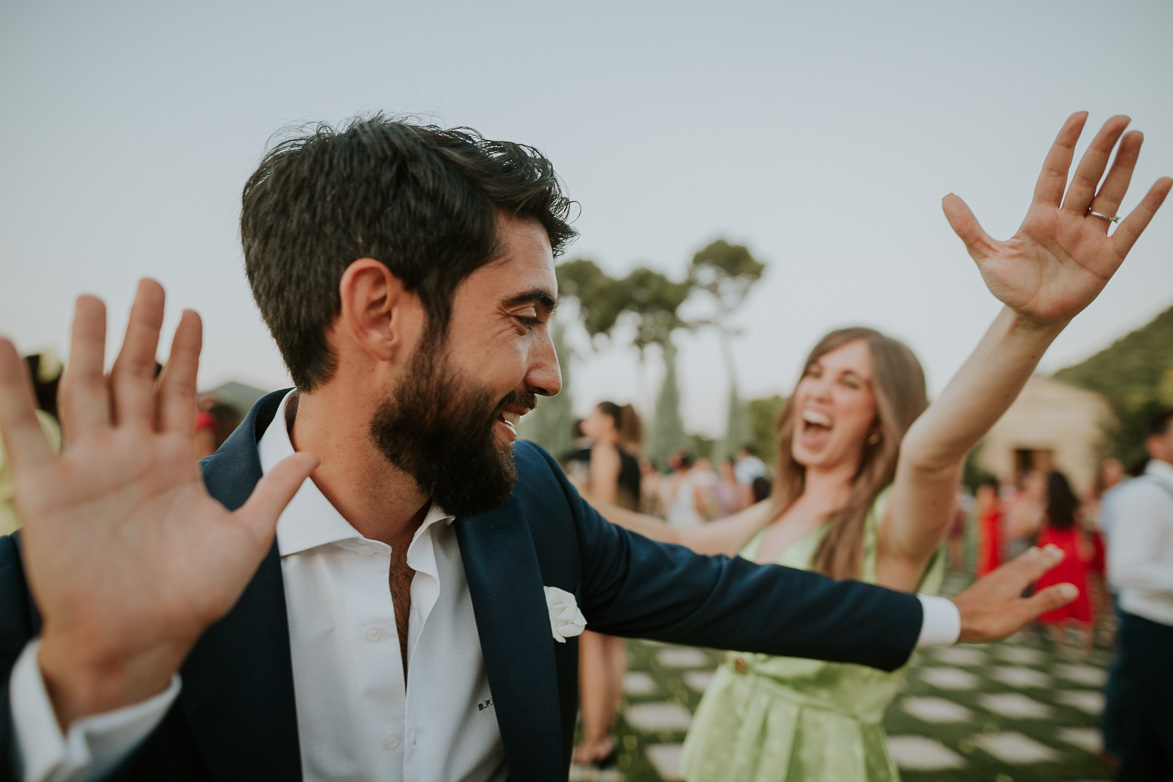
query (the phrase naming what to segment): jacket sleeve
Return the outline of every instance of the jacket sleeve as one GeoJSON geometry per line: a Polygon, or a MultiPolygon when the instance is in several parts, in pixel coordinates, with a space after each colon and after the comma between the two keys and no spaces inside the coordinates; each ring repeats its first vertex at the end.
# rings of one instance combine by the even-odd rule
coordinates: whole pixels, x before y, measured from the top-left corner
{"type": "Polygon", "coordinates": [[[774,565],[758,565],[739,557],[703,557],[685,548],[656,542],[608,523],[580,497],[547,453],[533,448],[548,464],[554,490],[569,504],[576,531],[581,559],[580,606],[592,630],[614,635],[646,638],[699,646],[854,663],[891,671],[907,662],[919,635],[923,618],[921,604],[916,596],[850,580],[838,581],[817,573],[774,565]]]}
{"type": "Polygon", "coordinates": [[[39,630],[39,619],[35,612],[24,576],[18,544],[19,533],[13,536],[0,536],[0,676],[0,782],[17,782],[16,734],[10,694],[11,675],[17,660],[27,644],[39,630]]]}

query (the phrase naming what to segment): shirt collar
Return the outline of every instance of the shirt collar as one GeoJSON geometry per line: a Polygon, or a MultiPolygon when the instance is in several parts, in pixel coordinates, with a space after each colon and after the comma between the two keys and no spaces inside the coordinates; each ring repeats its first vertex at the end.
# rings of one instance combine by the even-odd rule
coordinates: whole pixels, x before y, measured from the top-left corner
{"type": "MultiPolygon", "coordinates": [[[[279,554],[283,557],[321,546],[346,541],[362,541],[366,540],[334,507],[318,488],[311,478],[307,478],[282,513],[278,521],[276,533],[279,554]]],[[[291,390],[282,400],[278,410],[258,443],[258,453],[263,473],[267,473],[281,461],[295,452],[286,425],[286,407],[297,390],[291,390]]],[[[455,518],[433,503],[413,538],[413,542],[433,524],[441,520],[452,525],[455,518]]]]}
{"type": "Polygon", "coordinates": [[[1166,483],[1173,487],[1173,465],[1158,459],[1150,459],[1146,466],[1145,473],[1158,479],[1166,483]]]}

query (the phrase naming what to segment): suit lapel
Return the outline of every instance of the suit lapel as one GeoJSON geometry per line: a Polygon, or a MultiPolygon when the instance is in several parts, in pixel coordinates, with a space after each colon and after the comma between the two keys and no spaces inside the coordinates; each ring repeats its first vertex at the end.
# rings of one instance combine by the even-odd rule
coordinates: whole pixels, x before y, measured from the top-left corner
{"type": "MultiPolygon", "coordinates": [[[[275,543],[231,612],[207,630],[185,662],[181,674],[184,681],[180,701],[211,775],[218,782],[266,779],[301,780],[301,766],[287,614],[279,553],[275,543]]],[[[211,494],[231,510],[244,504],[262,474],[256,447],[257,439],[272,419],[284,392],[277,392],[260,401],[221,450],[204,463],[204,478],[211,494]]]]}
{"type": "Polygon", "coordinates": [[[457,524],[457,534],[476,619],[484,660],[512,782],[543,782],[566,777],[567,762],[548,748],[562,747],[561,724],[554,645],[540,568],[519,499],[514,494],[499,508],[457,524]]]}

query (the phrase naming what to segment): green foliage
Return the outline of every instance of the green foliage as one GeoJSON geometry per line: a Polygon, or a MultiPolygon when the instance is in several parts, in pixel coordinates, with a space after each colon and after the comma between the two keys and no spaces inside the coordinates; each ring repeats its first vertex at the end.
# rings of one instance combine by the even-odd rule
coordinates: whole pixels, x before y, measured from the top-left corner
{"type": "Polygon", "coordinates": [[[730,387],[727,412],[726,429],[715,458],[722,459],[729,457],[735,457],[740,448],[750,440],[750,422],[746,404],[741,400],[735,380],[730,387]]]}
{"type": "Polygon", "coordinates": [[[1122,337],[1106,349],[1077,365],[1060,370],[1053,375],[1056,379],[1099,392],[1107,397],[1117,420],[1106,426],[1108,455],[1117,456],[1127,467],[1144,456],[1144,433],[1148,421],[1162,405],[1169,406],[1173,403],[1173,306],[1144,326],[1122,337]]]}
{"type": "Polygon", "coordinates": [[[607,341],[616,326],[625,321],[635,326],[632,342],[642,357],[649,346],[656,345],[663,347],[666,372],[649,435],[647,453],[662,467],[673,450],[686,441],[679,409],[679,391],[675,369],[675,349],[670,340],[674,330],[707,326],[718,328],[731,387],[727,429],[721,454],[731,454],[752,435],[746,412],[737,393],[730,343],[733,332],[731,317],[765,269],[744,246],[731,244],[722,239],[713,242],[695,254],[685,280],[676,282],[657,270],[641,266],[622,278],[612,278],[587,258],[568,260],[555,267],[562,297],[578,301],[581,323],[594,342],[607,341]],[[678,314],[683,303],[697,290],[710,295],[715,311],[707,318],[687,323],[678,314]]]}
{"type": "Polygon", "coordinates": [[[719,453],[720,457],[732,456],[749,438],[750,426],[746,410],[739,396],[731,340],[736,333],[732,319],[753,285],[760,279],[765,266],[754,258],[745,246],[731,244],[722,239],[718,239],[696,253],[689,268],[688,281],[694,289],[707,293],[713,305],[712,314],[706,319],[695,321],[695,325],[711,326],[719,332],[722,355],[729,381],[729,390],[726,429],[719,453]]]}
{"type": "Polygon", "coordinates": [[[1097,391],[1113,399],[1126,400],[1142,403],[1154,399],[1162,380],[1173,365],[1173,306],[1144,326],[1126,335],[1104,350],[1077,365],[1060,370],[1053,375],[1057,379],[1097,391]]]}
{"type": "Polygon", "coordinates": [[[694,287],[707,292],[715,298],[723,311],[729,312],[744,300],[750,289],[760,278],[765,268],[764,264],[756,260],[745,246],[730,244],[723,239],[718,239],[695,254],[689,269],[688,281],[694,287]]]}
{"type": "Polygon", "coordinates": [[[1166,406],[1151,398],[1136,404],[1127,404],[1110,399],[1115,419],[1105,426],[1105,433],[1108,444],[1108,455],[1118,458],[1129,472],[1137,472],[1136,468],[1148,458],[1145,444],[1149,422],[1166,406]]]}
{"type": "Polygon", "coordinates": [[[676,312],[692,291],[688,282],[673,282],[662,273],[646,267],[639,267],[623,278],[611,278],[591,260],[574,259],[555,267],[562,297],[577,300],[584,328],[593,340],[606,339],[621,320],[626,319],[634,323],[636,333],[633,342],[641,354],[651,344],[665,344],[674,330],[688,326],[678,316],[676,312]]]}
{"type": "Polygon", "coordinates": [[[695,460],[702,458],[707,458],[712,461],[718,458],[715,452],[718,444],[714,439],[698,433],[689,434],[685,442],[681,443],[688,450],[695,460]]]}
{"type": "Polygon", "coordinates": [[[645,267],[638,267],[621,280],[615,282],[625,301],[625,309],[634,319],[637,332],[632,342],[642,355],[647,346],[667,344],[673,331],[688,326],[677,314],[680,307],[692,291],[688,282],[673,282],[662,273],[645,267]]]}
{"type": "Polygon", "coordinates": [[[776,465],[778,456],[777,441],[775,425],[778,415],[786,401],[783,396],[776,395],[752,400],[746,404],[749,431],[749,435],[746,441],[752,445],[760,459],[768,465],[776,465]]]}
{"type": "Polygon", "coordinates": [[[644,453],[655,465],[657,469],[664,470],[673,451],[686,442],[686,435],[680,411],[680,396],[676,366],[676,350],[670,341],[663,345],[663,356],[665,372],[655,407],[644,453]]]}
{"type": "Polygon", "coordinates": [[[561,296],[577,300],[583,325],[591,339],[608,336],[627,306],[627,295],[612,278],[600,269],[593,261],[586,259],[572,259],[559,264],[555,269],[561,296]]]}

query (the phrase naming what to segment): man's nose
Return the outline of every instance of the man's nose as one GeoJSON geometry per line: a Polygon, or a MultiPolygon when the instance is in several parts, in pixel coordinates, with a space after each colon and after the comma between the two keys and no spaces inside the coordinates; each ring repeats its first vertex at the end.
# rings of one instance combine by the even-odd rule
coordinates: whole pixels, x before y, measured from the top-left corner
{"type": "Polygon", "coordinates": [[[549,329],[545,329],[532,354],[530,368],[526,378],[528,389],[535,394],[545,396],[553,396],[559,393],[562,387],[562,380],[559,362],[549,329]]]}

